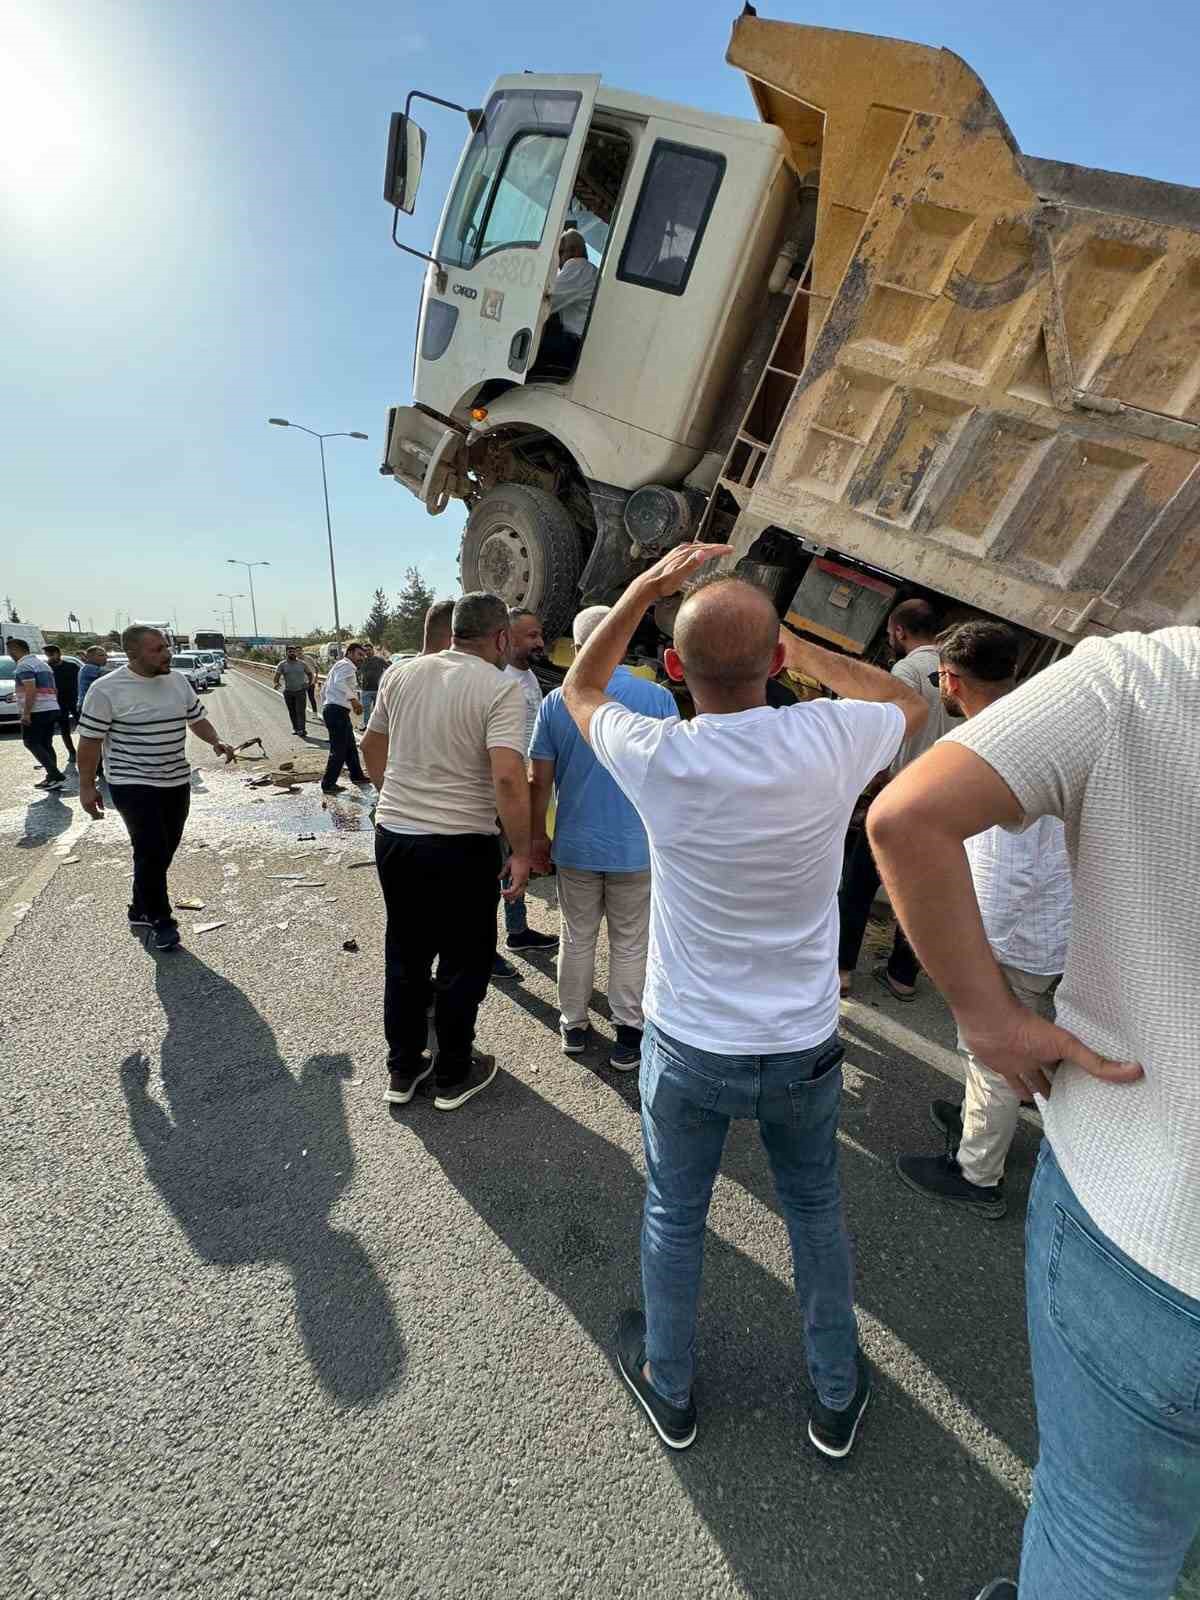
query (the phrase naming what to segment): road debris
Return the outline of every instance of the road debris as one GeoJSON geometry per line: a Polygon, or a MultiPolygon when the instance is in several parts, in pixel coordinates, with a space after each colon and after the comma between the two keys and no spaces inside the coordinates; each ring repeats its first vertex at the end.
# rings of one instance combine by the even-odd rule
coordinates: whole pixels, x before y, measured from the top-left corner
{"type": "Polygon", "coordinates": [[[358,941],[352,937],[343,941],[342,947],[343,951],[351,953],[357,953],[359,949],[358,941]]]}
{"type": "Polygon", "coordinates": [[[176,899],[175,904],[177,908],[198,911],[205,909],[205,902],[199,899],[193,897],[176,899]]]}
{"type": "Polygon", "coordinates": [[[255,737],[245,741],[234,747],[234,754],[237,755],[255,745],[257,745],[261,753],[260,757],[250,759],[265,759],[266,755],[265,748],[260,737],[255,737]]]}
{"type": "Polygon", "coordinates": [[[290,920],[284,920],[276,923],[276,927],[281,931],[285,931],[290,927],[290,920]]]}
{"type": "Polygon", "coordinates": [[[306,876],[303,872],[293,874],[270,874],[271,881],[290,882],[303,882],[306,876]]]}
{"type": "Polygon", "coordinates": [[[315,842],[316,838],[316,833],[308,833],[306,834],[299,834],[297,837],[299,842],[315,842]]]}
{"type": "Polygon", "coordinates": [[[74,864],[78,864],[81,859],[79,856],[73,855],[68,855],[60,858],[63,865],[74,864]]]}
{"type": "Polygon", "coordinates": [[[375,861],[371,858],[363,858],[346,863],[346,869],[351,870],[355,869],[375,866],[375,861]]]}
{"type": "Polygon", "coordinates": [[[292,772],[295,767],[294,761],[284,761],[279,764],[279,770],[285,772],[292,772]]]}
{"type": "Polygon", "coordinates": [[[193,933],[198,935],[207,933],[219,929],[228,925],[227,921],[221,920],[211,922],[194,924],[193,933]]]}

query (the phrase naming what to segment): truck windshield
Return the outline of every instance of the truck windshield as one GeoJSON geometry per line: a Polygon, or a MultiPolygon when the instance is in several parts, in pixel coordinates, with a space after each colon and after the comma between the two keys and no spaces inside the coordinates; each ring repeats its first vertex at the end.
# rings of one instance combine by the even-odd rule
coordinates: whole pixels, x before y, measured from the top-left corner
{"type": "Polygon", "coordinates": [[[485,254],[507,246],[537,246],[541,241],[570,132],[581,101],[577,93],[562,91],[502,90],[493,95],[473,136],[448,206],[436,253],[442,263],[469,268],[485,254]]]}

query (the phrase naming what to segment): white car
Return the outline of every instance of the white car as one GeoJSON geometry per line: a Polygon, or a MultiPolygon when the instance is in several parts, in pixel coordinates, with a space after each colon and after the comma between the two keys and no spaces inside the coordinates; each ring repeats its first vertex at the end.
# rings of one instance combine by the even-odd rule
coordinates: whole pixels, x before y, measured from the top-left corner
{"type": "Polygon", "coordinates": [[[201,660],[208,666],[210,675],[209,682],[218,686],[223,681],[224,659],[220,652],[213,650],[197,652],[201,660]]]}
{"type": "Polygon", "coordinates": [[[184,676],[199,695],[209,686],[211,676],[209,667],[196,652],[174,652],[171,658],[171,668],[184,676]]]}
{"type": "Polygon", "coordinates": [[[20,708],[16,700],[15,683],[15,672],[16,664],[11,656],[4,654],[0,656],[0,727],[18,727],[20,722],[20,708]]]}

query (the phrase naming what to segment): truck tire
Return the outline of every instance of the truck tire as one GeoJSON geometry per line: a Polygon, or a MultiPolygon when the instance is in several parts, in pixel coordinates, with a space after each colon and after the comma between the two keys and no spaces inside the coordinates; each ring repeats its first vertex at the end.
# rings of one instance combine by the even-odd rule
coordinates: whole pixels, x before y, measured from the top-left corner
{"type": "Polygon", "coordinates": [[[460,556],[463,591],[488,590],[501,596],[510,606],[528,609],[539,616],[547,646],[568,629],[578,605],[578,586],[583,556],[579,529],[565,507],[546,490],[519,484],[502,484],[486,493],[470,513],[464,533],[460,556]]]}

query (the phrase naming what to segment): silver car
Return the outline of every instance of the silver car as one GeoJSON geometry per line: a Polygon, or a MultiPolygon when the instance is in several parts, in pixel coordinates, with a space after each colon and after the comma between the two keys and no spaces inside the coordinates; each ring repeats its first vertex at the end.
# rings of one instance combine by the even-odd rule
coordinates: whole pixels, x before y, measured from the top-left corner
{"type": "Polygon", "coordinates": [[[0,656],[0,727],[18,727],[20,723],[20,708],[17,702],[15,688],[15,662],[11,656],[4,654],[0,656]]]}
{"type": "Polygon", "coordinates": [[[174,652],[171,658],[171,668],[184,676],[198,694],[204,691],[210,684],[210,669],[196,652],[174,652]]]}
{"type": "Polygon", "coordinates": [[[202,662],[206,664],[209,670],[209,683],[216,685],[221,684],[223,680],[224,658],[220,652],[211,650],[197,652],[202,662]]]}

